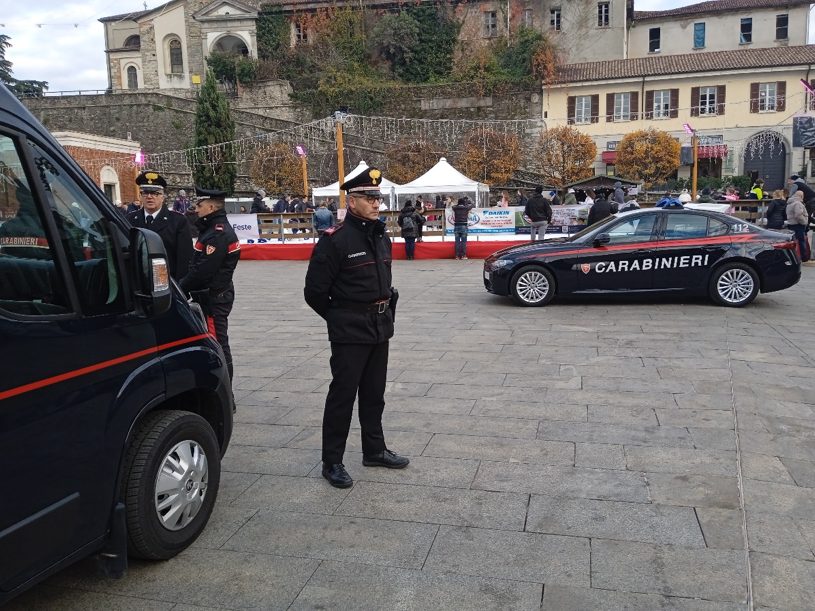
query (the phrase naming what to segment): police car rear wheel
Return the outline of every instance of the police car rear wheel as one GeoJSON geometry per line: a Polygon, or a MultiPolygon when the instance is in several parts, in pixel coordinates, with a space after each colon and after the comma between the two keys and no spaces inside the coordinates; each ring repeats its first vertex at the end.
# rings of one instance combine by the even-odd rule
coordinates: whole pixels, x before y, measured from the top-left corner
{"type": "Polygon", "coordinates": [[[545,305],[551,301],[555,292],[555,283],[552,274],[544,268],[535,266],[529,266],[519,269],[513,276],[511,282],[512,295],[516,303],[522,306],[535,307],[545,305]]]}
{"type": "Polygon", "coordinates": [[[196,414],[176,410],[156,412],[148,415],[142,422],[129,449],[126,465],[124,494],[127,512],[128,551],[131,556],[155,560],[171,558],[190,545],[199,535],[207,523],[213,509],[220,481],[220,450],[214,433],[208,422],[196,414]]]}
{"type": "Polygon", "coordinates": [[[724,265],[716,270],[711,280],[710,292],[712,298],[717,304],[730,307],[741,307],[747,305],[755,299],[759,289],[759,282],[756,272],[747,265],[739,263],[731,263],[724,265]]]}

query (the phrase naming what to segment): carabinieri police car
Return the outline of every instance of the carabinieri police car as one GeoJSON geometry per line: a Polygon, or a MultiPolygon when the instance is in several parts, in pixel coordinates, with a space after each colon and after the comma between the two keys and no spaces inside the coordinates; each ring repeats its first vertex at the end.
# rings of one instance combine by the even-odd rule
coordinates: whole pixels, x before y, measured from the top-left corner
{"type": "Polygon", "coordinates": [[[797,243],[790,231],[767,230],[725,214],[693,209],[644,209],[609,217],[568,238],[560,238],[514,246],[496,252],[484,261],[484,288],[497,295],[511,295],[517,304],[524,306],[544,306],[557,295],[578,294],[604,294],[669,292],[710,296],[713,301],[722,306],[739,307],[751,303],[758,293],[777,291],[795,285],[801,277],[801,263],[797,243]]]}

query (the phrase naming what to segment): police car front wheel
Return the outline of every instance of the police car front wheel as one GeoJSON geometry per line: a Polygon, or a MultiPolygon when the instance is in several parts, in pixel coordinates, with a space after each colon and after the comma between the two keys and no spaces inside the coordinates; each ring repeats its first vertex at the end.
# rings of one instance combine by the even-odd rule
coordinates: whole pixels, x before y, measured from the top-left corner
{"type": "Polygon", "coordinates": [[[536,266],[527,266],[521,268],[513,274],[511,282],[512,295],[515,302],[522,306],[543,306],[551,301],[555,293],[555,282],[553,276],[547,269],[536,266]]]}
{"type": "Polygon", "coordinates": [[[710,293],[712,298],[717,304],[730,307],[742,307],[753,301],[758,293],[759,289],[759,280],[757,274],[750,266],[740,263],[728,263],[715,270],[710,283],[710,293]]]}
{"type": "Polygon", "coordinates": [[[213,509],[220,481],[220,453],[217,440],[210,424],[198,415],[182,411],[170,410],[151,413],[141,422],[128,451],[124,482],[129,554],[139,558],[155,560],[171,558],[194,542],[206,525],[213,509]]]}

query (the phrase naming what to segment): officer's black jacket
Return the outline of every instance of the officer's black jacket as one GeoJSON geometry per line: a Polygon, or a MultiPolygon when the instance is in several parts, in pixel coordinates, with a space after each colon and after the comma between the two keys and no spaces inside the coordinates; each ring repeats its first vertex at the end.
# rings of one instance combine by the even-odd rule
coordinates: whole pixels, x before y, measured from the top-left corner
{"type": "MultiPolygon", "coordinates": [[[[157,212],[149,229],[157,233],[161,238],[167,252],[169,269],[172,277],[176,279],[182,278],[187,274],[192,253],[192,235],[188,220],[185,216],[169,210],[165,203],[157,212]]],[[[128,219],[134,227],[146,228],[144,209],[140,209],[126,215],[128,219]]]]}
{"type": "Polygon", "coordinates": [[[199,236],[194,246],[194,253],[188,274],[181,279],[179,283],[182,289],[188,292],[209,289],[210,298],[216,299],[226,291],[233,289],[232,279],[234,271],[240,258],[240,243],[227,218],[226,211],[222,209],[200,219],[197,224],[200,230],[199,236]]]}
{"type": "Polygon", "coordinates": [[[393,334],[393,316],[390,309],[385,308],[383,313],[359,310],[359,306],[390,298],[391,294],[391,243],[385,232],[385,224],[377,219],[373,221],[360,218],[349,211],[346,215],[343,223],[327,230],[314,248],[306,275],[304,292],[305,300],[327,323],[330,342],[372,344],[387,341],[393,334]]]}

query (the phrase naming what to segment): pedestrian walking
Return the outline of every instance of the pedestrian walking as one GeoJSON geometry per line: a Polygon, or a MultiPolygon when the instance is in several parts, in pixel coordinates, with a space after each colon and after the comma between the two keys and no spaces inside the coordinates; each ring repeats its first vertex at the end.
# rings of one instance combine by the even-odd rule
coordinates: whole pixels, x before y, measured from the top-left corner
{"type": "Polygon", "coordinates": [[[404,469],[409,463],[408,459],[389,450],[386,445],[382,425],[389,345],[394,332],[394,317],[398,295],[391,285],[391,243],[386,232],[386,225],[379,220],[381,171],[372,167],[339,186],[348,194],[348,210],[342,223],[326,231],[313,250],[305,280],[304,297],[309,306],[326,321],[331,348],[330,366],[332,375],[324,410],[322,445],[322,475],[333,487],[346,488],[353,485],[353,480],[345,468],[343,460],[355,399],[358,403],[364,465],[404,469]]]}
{"type": "Polygon", "coordinates": [[[543,187],[538,185],[535,189],[535,195],[529,199],[523,213],[530,225],[530,235],[532,242],[541,239],[545,236],[546,229],[552,218],[552,208],[550,203],[543,195],[543,187]]]}
{"type": "Polygon", "coordinates": [[[804,193],[799,189],[794,195],[787,200],[786,213],[787,225],[794,233],[799,245],[799,250],[802,262],[808,262],[811,254],[807,236],[809,217],[805,206],[803,200],[804,193]]]}
{"type": "Polygon", "coordinates": [[[452,206],[454,222],[455,258],[458,260],[467,259],[467,250],[468,220],[469,212],[476,206],[466,197],[459,199],[456,205],[452,206]]]}
{"type": "Polygon", "coordinates": [[[189,293],[201,307],[206,317],[210,333],[215,335],[223,350],[230,378],[233,378],[233,362],[228,336],[228,317],[233,307],[235,294],[232,278],[240,256],[240,243],[227,217],[225,206],[226,192],[196,188],[196,193],[204,198],[197,203],[194,209],[198,218],[197,224],[199,235],[194,247],[194,255],[189,267],[189,271],[179,282],[181,289],[189,293]]]}
{"type": "Polygon", "coordinates": [[[170,273],[173,278],[178,280],[187,274],[192,252],[192,236],[190,226],[185,216],[169,210],[165,202],[166,179],[157,172],[148,169],[139,174],[134,182],[138,185],[142,207],[126,216],[133,226],[152,230],[160,236],[165,247],[170,273]]]}
{"type": "Polygon", "coordinates": [[[398,217],[397,222],[401,229],[401,236],[405,241],[405,250],[407,259],[412,261],[415,257],[415,244],[420,231],[420,228],[423,223],[422,217],[413,206],[411,200],[407,200],[403,208],[398,217]]]}

